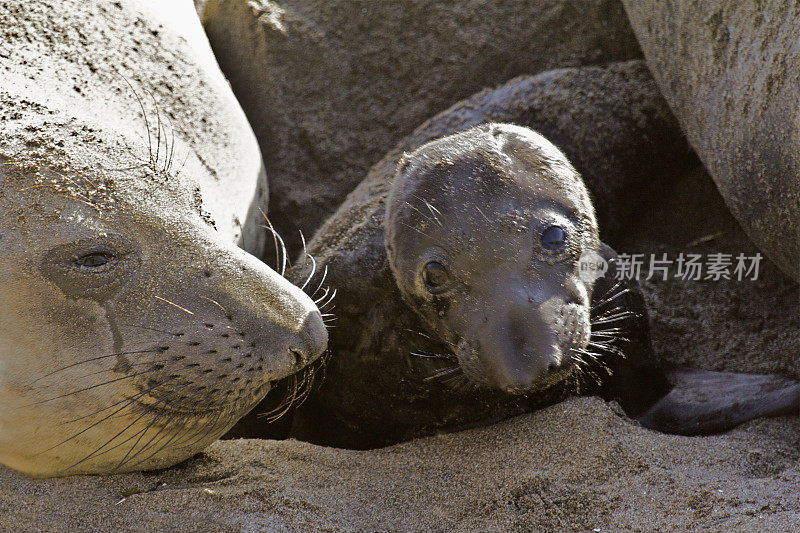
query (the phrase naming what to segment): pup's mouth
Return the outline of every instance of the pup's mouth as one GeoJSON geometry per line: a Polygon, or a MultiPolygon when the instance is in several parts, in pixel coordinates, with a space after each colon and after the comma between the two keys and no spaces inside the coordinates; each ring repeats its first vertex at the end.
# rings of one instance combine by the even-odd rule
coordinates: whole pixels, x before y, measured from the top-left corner
{"type": "Polygon", "coordinates": [[[462,338],[457,345],[452,346],[452,352],[437,354],[424,354],[413,351],[412,355],[435,360],[448,364],[439,368],[425,378],[425,381],[442,383],[455,390],[462,391],[472,389],[493,390],[513,396],[522,396],[545,389],[562,382],[571,376],[575,369],[574,359],[569,355],[563,358],[562,363],[551,365],[546,372],[533,381],[529,387],[522,387],[507,385],[499,385],[493,378],[492,374],[480,356],[480,352],[472,343],[462,338]]]}
{"type": "MultiPolygon", "coordinates": [[[[640,315],[629,310],[622,297],[630,291],[622,283],[617,283],[593,300],[590,310],[589,327],[585,340],[577,341],[562,349],[562,355],[557,364],[552,364],[526,386],[498,384],[475,344],[462,337],[456,345],[448,342],[446,347],[437,354],[412,353],[434,361],[439,364],[425,380],[431,382],[439,382],[458,390],[478,389],[499,391],[509,395],[522,396],[538,392],[569,380],[574,380],[579,391],[584,384],[593,382],[599,384],[610,372],[604,360],[608,356],[625,358],[623,349],[628,340],[626,335],[629,321],[635,319],[640,315]]],[[[569,328],[564,324],[557,329],[569,333],[569,338],[575,339],[577,328],[572,317],[569,328]]]]}

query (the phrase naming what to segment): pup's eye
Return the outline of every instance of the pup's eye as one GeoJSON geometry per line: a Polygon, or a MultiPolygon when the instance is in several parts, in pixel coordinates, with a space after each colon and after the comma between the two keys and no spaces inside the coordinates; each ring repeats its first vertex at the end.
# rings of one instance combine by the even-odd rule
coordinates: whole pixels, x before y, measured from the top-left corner
{"type": "Polygon", "coordinates": [[[444,287],[447,283],[449,279],[449,275],[445,266],[436,261],[430,261],[424,265],[423,272],[423,280],[429,291],[434,292],[444,287]]]}
{"type": "Polygon", "coordinates": [[[81,268],[85,268],[89,269],[102,267],[111,261],[115,257],[111,252],[103,251],[98,251],[85,254],[78,257],[73,260],[74,265],[81,268]]]}
{"type": "Polygon", "coordinates": [[[562,249],[566,244],[566,233],[562,227],[553,225],[545,229],[541,236],[541,242],[543,247],[547,250],[556,251],[562,249]]]}

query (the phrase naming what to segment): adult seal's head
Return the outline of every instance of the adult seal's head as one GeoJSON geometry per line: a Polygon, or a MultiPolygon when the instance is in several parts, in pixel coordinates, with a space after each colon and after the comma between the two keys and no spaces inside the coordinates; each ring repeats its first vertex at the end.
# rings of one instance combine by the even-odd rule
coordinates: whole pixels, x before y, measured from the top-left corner
{"type": "Polygon", "coordinates": [[[48,3],[5,2],[20,24],[0,27],[0,47],[15,46],[0,78],[0,458],[1,464],[37,476],[163,468],[195,454],[221,435],[266,394],[272,382],[297,371],[322,354],[328,337],[317,307],[304,293],[239,246],[258,254],[262,246],[253,215],[264,198],[263,168],[252,133],[213,61],[189,2],[172,3],[166,8],[148,0],[117,3],[85,1],[55,6],[48,3]],[[51,35],[55,27],[67,32],[74,24],[81,28],[80,49],[64,54],[64,41],[51,35]]]}
{"type": "MultiPolygon", "coordinates": [[[[0,252],[0,297],[4,301],[0,319],[0,462],[34,476],[147,469],[168,466],[197,452],[216,439],[267,394],[271,382],[299,370],[323,352],[327,336],[316,306],[303,292],[234,244],[223,241],[192,209],[189,200],[159,190],[148,196],[126,193],[137,188],[123,180],[108,180],[97,174],[61,166],[48,170],[36,158],[5,160],[0,175],[3,192],[0,202],[2,241],[0,252]]],[[[145,180],[149,170],[126,171],[127,175],[145,180]]]]}
{"type": "Polygon", "coordinates": [[[409,305],[441,339],[450,344],[466,377],[473,383],[511,393],[524,393],[565,376],[589,341],[592,279],[580,276],[580,255],[598,251],[600,244],[593,208],[582,180],[560,151],[542,136],[524,127],[493,123],[427,143],[401,159],[388,199],[385,223],[388,256],[398,287],[409,305]]]}

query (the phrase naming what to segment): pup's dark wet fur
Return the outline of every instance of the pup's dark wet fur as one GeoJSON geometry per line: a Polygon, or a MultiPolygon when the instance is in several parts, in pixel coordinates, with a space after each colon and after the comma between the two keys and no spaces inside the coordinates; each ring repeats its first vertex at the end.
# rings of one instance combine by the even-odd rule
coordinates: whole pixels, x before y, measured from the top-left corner
{"type": "MultiPolygon", "coordinates": [[[[627,413],[653,429],[686,435],[722,431],[748,419],[798,410],[800,384],[777,376],[751,376],[684,369],[663,369],[652,353],[646,310],[637,282],[615,279],[616,253],[599,240],[597,222],[585,188],[606,207],[598,216],[599,224],[630,211],[630,202],[639,202],[643,179],[651,190],[665,187],[677,159],[686,155],[678,130],[656,93],[645,90],[650,78],[635,64],[609,67],[601,76],[616,86],[630,84],[609,102],[610,91],[586,91],[596,82],[581,69],[517,80],[495,91],[479,95],[430,120],[379,163],[308,246],[319,270],[327,268],[328,282],[337,287],[337,322],[330,339],[331,358],[325,382],[296,414],[293,435],[313,442],[359,448],[379,446],[437,432],[483,424],[558,401],[572,393],[596,394],[619,403],[627,413]],[[583,105],[599,115],[610,112],[623,128],[599,131],[594,139],[574,151],[582,177],[548,141],[523,127],[493,124],[469,129],[473,124],[500,120],[551,131],[566,139],[563,119],[555,129],[547,114],[547,91],[562,78],[583,89],[583,105]],[[584,280],[578,273],[579,258],[595,252],[611,266],[599,280],[584,280]],[[611,166],[620,150],[638,159],[611,166]],[[660,140],[662,153],[646,132],[668,132],[660,140]],[[632,199],[618,193],[637,190],[632,199]],[[613,169],[596,176],[597,168],[613,169]]],[[[307,265],[298,264],[288,274],[299,282],[309,275],[307,265]]]]}

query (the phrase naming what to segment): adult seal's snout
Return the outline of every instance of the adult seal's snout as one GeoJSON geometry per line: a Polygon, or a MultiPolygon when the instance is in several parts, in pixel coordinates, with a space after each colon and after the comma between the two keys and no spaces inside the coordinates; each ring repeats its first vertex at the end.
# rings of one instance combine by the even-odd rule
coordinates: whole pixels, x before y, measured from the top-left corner
{"type": "Polygon", "coordinates": [[[306,317],[301,323],[298,334],[298,338],[296,342],[292,343],[289,348],[297,357],[299,366],[304,366],[313,361],[323,354],[327,347],[328,337],[327,329],[318,310],[314,309],[308,313],[306,317]]]}

